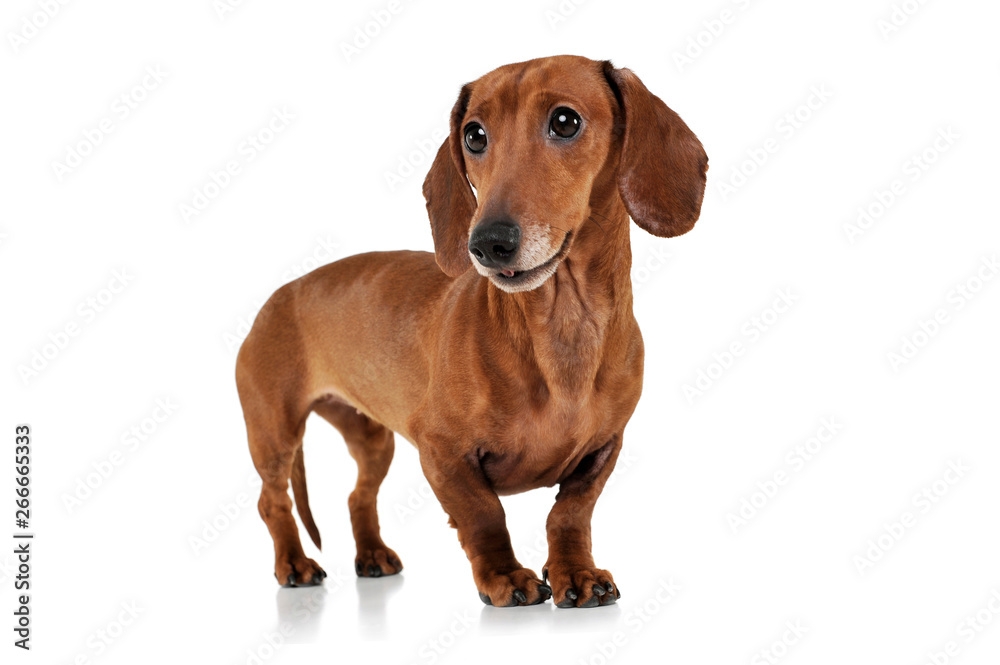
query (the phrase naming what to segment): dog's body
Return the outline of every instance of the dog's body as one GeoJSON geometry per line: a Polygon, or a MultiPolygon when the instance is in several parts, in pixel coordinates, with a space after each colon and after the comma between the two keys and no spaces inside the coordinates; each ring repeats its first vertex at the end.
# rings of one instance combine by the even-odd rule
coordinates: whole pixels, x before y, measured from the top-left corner
{"type": "Polygon", "coordinates": [[[393,431],[417,446],[423,470],[469,557],[481,599],[495,605],[535,604],[553,596],[560,607],[614,603],[619,593],[609,572],[593,567],[589,516],[622,447],[622,432],[640,397],[644,348],[632,310],[628,213],[652,234],[667,236],[686,232],[698,217],[708,160],[691,131],[629,72],[582,58],[563,56],[502,67],[463,89],[452,115],[452,133],[438,154],[424,185],[436,252],[387,252],[356,255],[323,267],[278,290],[259,315],[239,355],[236,375],[254,461],[264,481],[259,508],[275,542],[277,578],[290,584],[318,583],[326,573],[302,551],[286,487],[290,478],[301,518],[317,546],[321,542],[307,502],[301,444],[307,415],[314,410],[342,432],[359,467],[358,485],[349,499],[360,575],[392,574],[402,569],[398,556],[381,541],[374,499],[393,455],[393,431]],[[498,496],[558,484],[561,488],[547,522],[549,557],[541,580],[514,558],[498,496]],[[535,130],[551,118],[548,135],[535,130]]]}

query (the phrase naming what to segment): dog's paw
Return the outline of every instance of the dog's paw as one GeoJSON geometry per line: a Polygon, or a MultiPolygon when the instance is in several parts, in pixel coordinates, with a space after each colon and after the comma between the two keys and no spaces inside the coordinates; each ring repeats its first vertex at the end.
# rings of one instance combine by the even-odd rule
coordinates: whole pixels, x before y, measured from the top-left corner
{"type": "Polygon", "coordinates": [[[277,561],[275,568],[275,576],[279,583],[283,587],[315,586],[321,584],[328,574],[313,560],[306,557],[277,561]]]}
{"type": "Polygon", "coordinates": [[[480,599],[487,605],[502,607],[522,606],[539,604],[552,597],[552,589],[536,576],[534,572],[524,567],[503,573],[492,573],[477,581],[480,599]]]}
{"type": "Polygon", "coordinates": [[[377,548],[360,550],[355,561],[355,569],[358,577],[378,577],[396,574],[402,570],[403,566],[397,554],[387,547],[383,546],[377,548]]]}
{"type": "Polygon", "coordinates": [[[552,563],[543,570],[543,576],[552,588],[556,605],[560,608],[578,607],[587,608],[615,604],[620,597],[620,592],[610,573],[602,569],[576,567],[552,563]]]}

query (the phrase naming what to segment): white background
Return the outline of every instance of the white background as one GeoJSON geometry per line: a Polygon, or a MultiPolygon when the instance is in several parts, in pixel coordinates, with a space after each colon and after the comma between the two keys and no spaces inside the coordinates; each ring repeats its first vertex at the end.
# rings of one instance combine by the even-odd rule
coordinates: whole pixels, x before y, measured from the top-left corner
{"type": "MultiPolygon", "coordinates": [[[[995,663],[1000,647],[1000,583],[998,396],[1000,279],[985,264],[1000,251],[995,207],[1000,9],[994,2],[909,2],[889,34],[892,1],[656,3],[597,0],[557,3],[404,0],[388,25],[348,59],[343,49],[387,3],[247,2],[221,15],[211,0],[164,3],[70,2],[45,21],[35,1],[11,0],[1,15],[0,309],[2,314],[3,539],[13,532],[13,426],[33,426],[33,651],[13,649],[12,546],[2,545],[4,662],[69,663],[201,662],[330,662],[643,662],[720,663],[784,663],[926,663],[995,663]],[[618,606],[593,610],[484,608],[477,596],[466,559],[436,500],[428,498],[414,449],[401,439],[380,502],[384,537],[407,566],[399,577],[356,581],[346,501],[356,470],[334,429],[312,420],[305,443],[312,504],[326,547],[314,555],[331,575],[323,591],[277,590],[271,540],[256,510],[256,488],[233,378],[235,347],[260,303],[280,284],[321,263],[367,250],[432,247],[420,186],[428,165],[420,146],[437,148],[459,86],[502,64],[558,53],[580,54],[630,67],[690,125],[705,144],[712,166],[701,221],[683,238],[661,241],[633,228],[635,308],[647,345],[645,390],[625,436],[625,454],[595,513],[595,556],[624,590],[618,606]],[[231,159],[241,170],[189,221],[180,213],[231,159]],[[61,180],[54,168],[106,119],[113,129],[61,180]],[[267,126],[276,108],[295,118],[250,160],[241,144],[267,126]],[[833,418],[839,431],[804,462],[798,453],[826,419],[833,418]],[[897,195],[861,234],[848,234],[861,206],[877,212],[897,179],[897,195]],[[126,118],[117,99],[143,84],[147,66],[165,72],[161,83],[149,78],[126,118]],[[89,305],[123,269],[129,284],[91,315],[89,305]],[[745,499],[759,506],[735,532],[731,521],[745,499]],[[159,398],[177,406],[163,423],[150,421],[159,398]],[[700,396],[685,396],[702,371],[715,377],[700,396]],[[122,603],[136,603],[138,619],[118,627],[122,603]],[[782,289],[795,303],[783,313],[768,311],[782,289]],[[23,376],[36,351],[50,355],[36,375],[23,376]],[[927,336],[920,329],[939,309],[947,321],[927,336]],[[903,337],[921,344],[902,364],[903,337]],[[147,428],[142,442],[123,437],[132,427],[147,428]],[[979,613],[980,631],[963,622],[979,613]]],[[[512,537],[522,562],[538,570],[546,558],[539,539],[555,490],[505,499],[512,537]]]]}

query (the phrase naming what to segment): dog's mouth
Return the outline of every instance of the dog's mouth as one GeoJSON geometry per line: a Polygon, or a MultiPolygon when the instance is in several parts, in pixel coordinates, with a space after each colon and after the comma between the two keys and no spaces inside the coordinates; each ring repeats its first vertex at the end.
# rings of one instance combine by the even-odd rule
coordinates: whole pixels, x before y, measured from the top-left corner
{"type": "Polygon", "coordinates": [[[545,281],[555,270],[568,252],[571,241],[572,231],[566,233],[563,243],[555,254],[542,263],[530,269],[521,271],[506,269],[499,270],[492,276],[495,282],[500,288],[509,291],[529,290],[535,288],[545,281]]]}

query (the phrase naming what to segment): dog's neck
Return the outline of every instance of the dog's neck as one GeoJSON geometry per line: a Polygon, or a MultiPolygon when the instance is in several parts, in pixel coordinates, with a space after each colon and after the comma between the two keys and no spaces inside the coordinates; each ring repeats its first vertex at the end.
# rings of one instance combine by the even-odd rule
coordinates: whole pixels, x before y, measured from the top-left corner
{"type": "Polygon", "coordinates": [[[627,345],[619,343],[621,336],[634,332],[634,320],[632,316],[631,255],[628,215],[615,187],[604,187],[604,196],[592,196],[589,219],[575,231],[571,250],[553,275],[540,287],[528,292],[507,293],[488,282],[487,293],[489,310],[501,336],[512,344],[520,357],[533,362],[550,391],[570,392],[591,391],[608,353],[628,353],[627,345]]]}

